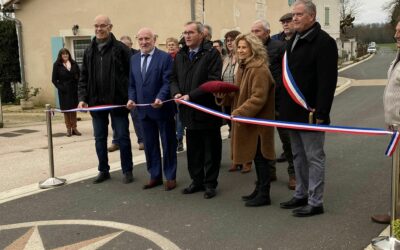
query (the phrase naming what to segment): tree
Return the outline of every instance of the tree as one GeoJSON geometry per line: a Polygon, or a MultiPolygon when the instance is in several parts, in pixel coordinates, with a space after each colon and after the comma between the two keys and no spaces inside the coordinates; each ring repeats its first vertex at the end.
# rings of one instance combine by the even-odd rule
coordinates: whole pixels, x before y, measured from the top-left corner
{"type": "Polygon", "coordinates": [[[19,62],[18,43],[15,25],[16,24],[12,21],[5,20],[1,21],[0,19],[0,85],[2,86],[1,90],[1,100],[5,103],[14,101],[15,97],[12,91],[11,86],[11,82],[20,82],[20,69],[19,62]]]}
{"type": "Polygon", "coordinates": [[[360,5],[359,0],[341,0],[340,13],[340,25],[341,33],[344,35],[346,32],[346,28],[349,27],[353,27],[353,23],[357,16],[359,9],[360,5]]]}
{"type": "Polygon", "coordinates": [[[400,0],[392,0],[383,8],[388,11],[389,11],[390,15],[390,24],[392,25],[393,29],[397,24],[399,20],[400,16],[400,0]]]}

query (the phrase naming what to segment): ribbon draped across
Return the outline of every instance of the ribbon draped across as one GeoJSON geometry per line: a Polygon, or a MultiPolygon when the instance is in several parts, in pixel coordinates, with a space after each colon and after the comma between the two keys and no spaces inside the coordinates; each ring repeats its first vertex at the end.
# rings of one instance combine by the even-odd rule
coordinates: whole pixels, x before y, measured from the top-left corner
{"type": "MultiPolygon", "coordinates": [[[[163,103],[173,101],[195,109],[218,117],[236,122],[244,123],[263,126],[276,127],[291,129],[313,131],[336,133],[349,134],[362,135],[377,136],[390,135],[392,136],[389,144],[384,155],[392,156],[400,139],[400,135],[398,131],[391,131],[378,128],[367,128],[343,126],[320,125],[292,122],[287,122],[275,120],[271,120],[228,115],[218,111],[213,110],[195,103],[188,101],[177,99],[170,99],[163,102],[163,103]]],[[[98,111],[108,110],[116,108],[126,107],[126,105],[102,105],[100,106],[95,106],[84,108],[80,108],[65,110],[54,109],[50,111],[62,112],[91,111],[93,112],[98,111]]],[[[152,104],[136,104],[136,106],[149,106],[152,104]]]]}

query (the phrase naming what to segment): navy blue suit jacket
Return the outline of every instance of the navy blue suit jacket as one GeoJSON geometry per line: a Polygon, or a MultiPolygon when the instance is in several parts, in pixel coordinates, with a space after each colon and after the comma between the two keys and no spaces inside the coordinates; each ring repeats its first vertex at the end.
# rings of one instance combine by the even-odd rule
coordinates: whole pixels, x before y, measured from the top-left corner
{"type": "MultiPolygon", "coordinates": [[[[143,81],[141,73],[141,53],[137,53],[131,57],[129,87],[128,91],[129,99],[133,101],[137,104],[142,104],[153,103],[157,98],[163,101],[170,99],[170,76],[172,71],[173,63],[172,57],[167,53],[156,48],[155,49],[146,73],[145,80],[143,81]]],[[[147,117],[153,119],[165,119],[168,117],[174,116],[175,110],[175,106],[174,102],[163,103],[161,108],[156,109],[150,106],[142,107],[136,107],[138,111],[138,115],[141,120],[147,117]]]]}

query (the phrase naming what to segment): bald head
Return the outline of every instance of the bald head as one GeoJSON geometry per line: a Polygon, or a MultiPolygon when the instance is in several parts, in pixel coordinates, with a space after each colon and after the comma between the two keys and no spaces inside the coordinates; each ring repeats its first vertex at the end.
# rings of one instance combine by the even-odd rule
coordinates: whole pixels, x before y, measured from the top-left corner
{"type": "Polygon", "coordinates": [[[138,41],[138,42],[141,52],[142,53],[146,54],[151,52],[154,49],[157,36],[154,32],[154,31],[149,28],[148,28],[144,27],[146,28],[141,28],[138,32],[136,37],[138,41]]]}
{"type": "Polygon", "coordinates": [[[110,18],[104,15],[99,15],[95,17],[94,22],[95,34],[97,39],[101,41],[106,40],[107,40],[110,35],[111,29],[112,31],[112,26],[110,18]]]}

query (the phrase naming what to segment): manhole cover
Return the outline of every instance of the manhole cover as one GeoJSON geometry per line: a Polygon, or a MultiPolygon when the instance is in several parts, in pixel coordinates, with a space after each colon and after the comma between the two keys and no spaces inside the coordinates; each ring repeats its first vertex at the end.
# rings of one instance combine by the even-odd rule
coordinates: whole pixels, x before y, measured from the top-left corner
{"type": "Polygon", "coordinates": [[[25,134],[31,133],[38,132],[38,130],[24,129],[19,129],[21,130],[16,130],[11,132],[25,134]]]}
{"type": "Polygon", "coordinates": [[[5,137],[14,137],[19,136],[22,134],[10,133],[1,133],[0,136],[5,137]]]}

